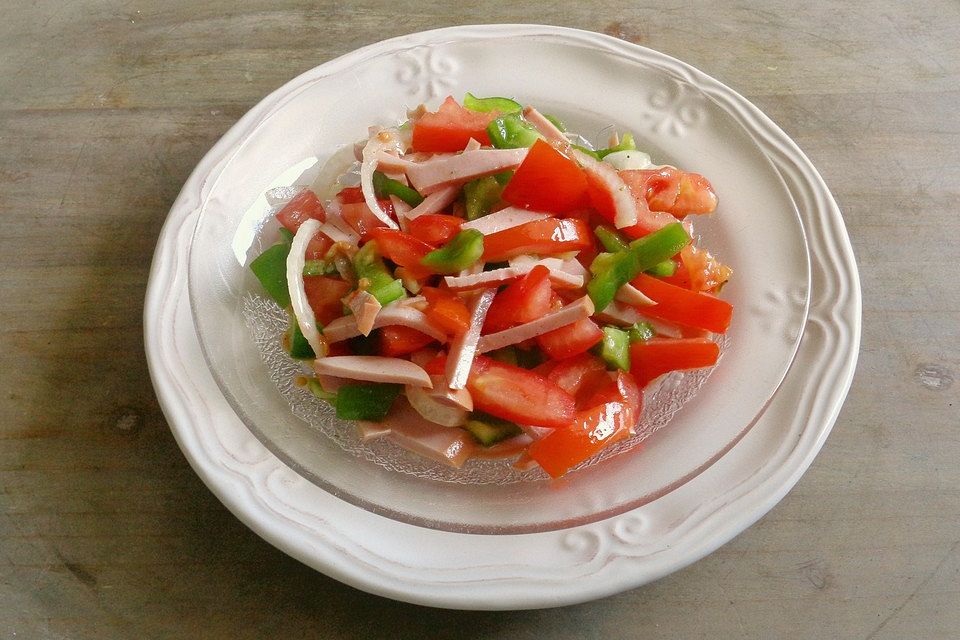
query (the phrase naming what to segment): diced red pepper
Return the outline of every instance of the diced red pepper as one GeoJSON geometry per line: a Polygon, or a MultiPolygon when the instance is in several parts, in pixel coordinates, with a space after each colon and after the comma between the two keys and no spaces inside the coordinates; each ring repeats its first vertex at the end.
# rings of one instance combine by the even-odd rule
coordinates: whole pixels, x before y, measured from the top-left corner
{"type": "Polygon", "coordinates": [[[605,447],[628,436],[630,427],[629,412],[622,402],[609,402],[586,410],[577,412],[572,422],[565,425],[531,444],[527,450],[528,455],[534,460],[553,478],[558,478],[565,474],[568,470],[591,457],[605,447]]]}
{"type": "Polygon", "coordinates": [[[531,371],[494,360],[484,356],[475,356],[466,387],[470,392],[476,409],[516,423],[548,427],[563,427],[569,425],[575,414],[575,399],[554,383],[531,371]]]}
{"type": "Polygon", "coordinates": [[[591,318],[583,318],[575,322],[536,337],[538,344],[547,355],[554,359],[564,359],[585,352],[603,339],[603,332],[591,318]]]}
{"type": "Polygon", "coordinates": [[[417,217],[407,223],[407,231],[416,238],[436,247],[446,244],[459,232],[464,220],[457,216],[441,214],[425,214],[417,217]]]}
{"type": "Polygon", "coordinates": [[[303,276],[304,288],[309,303],[319,323],[325,325],[344,315],[341,299],[351,290],[351,285],[342,279],[324,276],[303,276]]]}
{"type": "Polygon", "coordinates": [[[719,346],[714,342],[706,338],[683,338],[679,339],[663,338],[654,338],[649,340],[636,342],[630,347],[631,363],[631,374],[638,385],[642,388],[661,375],[671,371],[693,369],[712,366],[716,363],[719,356],[719,346]]]}
{"type": "Polygon", "coordinates": [[[407,355],[423,348],[433,342],[433,338],[419,331],[405,326],[392,325],[380,328],[380,349],[381,355],[389,357],[397,357],[407,355]]]}
{"type": "Polygon", "coordinates": [[[504,330],[514,325],[532,321],[544,315],[550,310],[552,289],[549,278],[549,269],[542,265],[537,265],[522,278],[510,284],[496,295],[488,311],[483,328],[484,333],[492,333],[504,330]]]}
{"type": "Polygon", "coordinates": [[[454,152],[463,150],[471,137],[484,145],[490,145],[490,140],[485,129],[497,114],[493,112],[486,113],[472,111],[464,108],[449,95],[436,112],[424,114],[418,118],[413,127],[412,146],[413,150],[419,152],[454,152]]]}
{"type": "Polygon", "coordinates": [[[531,148],[502,193],[503,200],[517,207],[555,213],[563,213],[584,207],[588,204],[586,176],[578,164],[544,140],[538,140],[531,148]]]}
{"type": "Polygon", "coordinates": [[[725,333],[730,324],[733,308],[731,304],[708,293],[703,293],[682,288],[646,274],[641,274],[630,283],[658,304],[645,306],[640,310],[646,315],[717,333],[725,333]]]}
{"type": "Polygon", "coordinates": [[[323,223],[326,219],[325,210],[315,193],[309,189],[304,189],[288,202],[275,216],[280,223],[292,233],[296,233],[302,223],[309,219],[316,219],[323,223]]]}
{"type": "Polygon", "coordinates": [[[528,254],[548,255],[582,250],[593,245],[592,233],[588,224],[580,219],[569,218],[565,219],[548,218],[530,222],[485,236],[483,260],[487,262],[499,262],[519,255],[528,254]]]}
{"type": "Polygon", "coordinates": [[[427,300],[427,307],[424,312],[431,323],[452,336],[465,332],[470,326],[470,313],[462,299],[452,291],[431,287],[423,287],[421,292],[427,300]]]}

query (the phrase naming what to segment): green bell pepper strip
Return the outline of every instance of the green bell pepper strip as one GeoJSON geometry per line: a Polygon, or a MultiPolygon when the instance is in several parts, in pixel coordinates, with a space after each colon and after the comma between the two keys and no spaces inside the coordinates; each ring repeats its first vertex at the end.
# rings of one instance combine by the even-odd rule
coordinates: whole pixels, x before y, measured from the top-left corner
{"type": "Polygon", "coordinates": [[[494,119],[488,126],[486,130],[493,146],[497,148],[517,148],[530,147],[539,139],[544,138],[536,129],[517,114],[508,114],[494,119]]]}
{"type": "Polygon", "coordinates": [[[470,413],[470,417],[464,427],[483,446],[488,447],[514,436],[521,434],[522,430],[519,426],[511,422],[478,411],[470,413]]]}
{"type": "Polygon", "coordinates": [[[306,260],[304,265],[303,274],[305,276],[329,275],[338,273],[335,265],[332,261],[322,260],[306,260]]]}
{"type": "Polygon", "coordinates": [[[514,170],[508,170],[503,172],[495,174],[492,177],[496,180],[499,185],[504,186],[511,180],[515,172],[514,170]]]}
{"type": "Polygon", "coordinates": [[[503,188],[493,176],[488,176],[465,183],[463,190],[467,220],[474,220],[490,213],[491,208],[500,201],[503,188]]]}
{"type": "Polygon", "coordinates": [[[498,361],[515,366],[519,366],[518,362],[517,349],[515,346],[511,345],[493,351],[487,354],[491,358],[498,361]]]}
{"type": "Polygon", "coordinates": [[[601,253],[595,258],[590,267],[592,278],[586,288],[597,311],[602,311],[612,302],[619,288],[634,278],[640,273],[662,261],[671,258],[690,242],[690,238],[680,223],[672,223],[640,239],[632,241],[627,249],[613,253],[601,253]]]}
{"type": "Polygon", "coordinates": [[[472,265],[480,259],[483,253],[483,234],[474,228],[461,231],[444,246],[428,253],[421,261],[422,264],[441,274],[455,274],[472,265]]]}
{"type": "Polygon", "coordinates": [[[626,371],[630,371],[630,359],[629,352],[630,340],[628,332],[612,326],[603,327],[603,336],[600,349],[600,357],[611,367],[626,371]]]}
{"type": "Polygon", "coordinates": [[[385,306],[398,299],[405,297],[406,292],[400,279],[395,279],[387,269],[380,255],[375,241],[368,241],[355,255],[353,259],[353,266],[358,279],[366,279],[368,283],[366,290],[377,299],[381,306],[385,306]]]}
{"type": "Polygon", "coordinates": [[[314,396],[331,404],[331,405],[335,405],[336,397],[337,397],[335,393],[327,392],[322,386],[318,379],[314,378],[307,378],[307,388],[314,396]]]}
{"type": "Polygon", "coordinates": [[[599,225],[594,230],[595,234],[607,252],[614,252],[626,250],[629,247],[627,241],[613,228],[606,225],[599,225]]]}
{"type": "Polygon", "coordinates": [[[388,198],[392,195],[396,196],[412,207],[416,207],[423,202],[424,198],[419,192],[399,181],[390,178],[380,171],[374,171],[372,180],[375,193],[378,198],[388,198]]]}
{"type": "Polygon", "coordinates": [[[292,234],[282,232],[287,230],[282,228],[280,241],[268,248],[250,263],[250,268],[268,294],[283,308],[288,307],[291,303],[286,275],[286,261],[290,250],[292,234]]]}
{"type": "Polygon", "coordinates": [[[669,277],[675,274],[677,267],[676,263],[672,260],[665,260],[658,263],[649,269],[647,269],[645,273],[658,277],[669,277]]]}
{"type": "Polygon", "coordinates": [[[489,112],[496,111],[502,114],[511,114],[521,112],[523,108],[521,104],[513,100],[502,97],[496,97],[478,98],[467,92],[463,101],[463,106],[470,110],[480,112],[489,112]]]}
{"type": "Polygon", "coordinates": [[[295,317],[292,317],[287,331],[287,336],[289,340],[289,355],[295,359],[315,359],[316,355],[313,349],[303,334],[295,317]]]}
{"type": "Polygon", "coordinates": [[[557,129],[563,133],[567,131],[565,124],[558,118],[554,116],[547,114],[543,114],[545,119],[552,123],[557,129]]]}
{"type": "Polygon", "coordinates": [[[643,321],[639,321],[628,329],[629,338],[631,343],[637,342],[646,341],[654,337],[655,331],[653,327],[649,322],[643,321]]]}
{"type": "Polygon", "coordinates": [[[337,418],[347,420],[363,420],[379,422],[385,418],[402,389],[402,385],[382,383],[364,383],[342,385],[337,392],[334,403],[337,418]]]}
{"type": "Polygon", "coordinates": [[[599,150],[596,152],[600,159],[602,159],[606,156],[614,152],[635,150],[637,149],[632,133],[626,133],[617,145],[599,150]]]}
{"type": "Polygon", "coordinates": [[[600,154],[596,151],[580,145],[570,145],[574,148],[590,156],[599,161],[601,160],[600,154]]]}

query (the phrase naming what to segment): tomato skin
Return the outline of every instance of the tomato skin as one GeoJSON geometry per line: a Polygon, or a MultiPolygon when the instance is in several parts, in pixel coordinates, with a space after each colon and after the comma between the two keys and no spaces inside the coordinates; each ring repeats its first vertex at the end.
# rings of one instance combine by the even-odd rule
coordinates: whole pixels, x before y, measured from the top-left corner
{"type": "Polygon", "coordinates": [[[303,276],[304,287],[308,302],[313,310],[318,322],[323,325],[328,324],[337,318],[343,316],[343,304],[341,300],[352,289],[351,285],[342,279],[324,276],[303,276]]]}
{"type": "Polygon", "coordinates": [[[522,162],[504,189],[502,199],[515,206],[527,209],[557,213],[565,213],[586,206],[589,200],[587,193],[587,179],[584,172],[576,162],[562,153],[544,140],[538,140],[530,149],[522,162]]]}
{"type": "Polygon", "coordinates": [[[434,342],[433,338],[417,330],[405,326],[393,325],[380,328],[380,352],[382,356],[393,357],[404,356],[419,350],[434,342]]]}
{"type": "Polygon", "coordinates": [[[370,230],[368,234],[369,239],[377,242],[377,246],[382,256],[407,269],[408,274],[415,279],[420,279],[434,273],[429,269],[421,264],[421,259],[436,248],[404,232],[384,227],[378,227],[370,230]]]}
{"type": "Polygon", "coordinates": [[[677,339],[654,338],[647,341],[642,341],[632,344],[630,349],[631,363],[631,374],[639,387],[643,388],[656,378],[670,371],[692,369],[713,366],[719,357],[719,346],[714,342],[706,338],[683,338],[677,339]]]}
{"type": "Polygon", "coordinates": [[[365,202],[365,199],[361,187],[357,186],[352,187],[346,187],[336,194],[337,199],[343,204],[355,204],[365,202]]]}
{"type": "Polygon", "coordinates": [[[531,444],[527,450],[528,455],[534,460],[553,478],[559,478],[571,468],[589,458],[611,443],[624,439],[629,435],[629,411],[621,402],[609,402],[578,412],[570,423],[556,430],[531,444]]]}
{"type": "MultiPolygon", "coordinates": [[[[341,206],[341,214],[344,220],[365,240],[372,229],[383,227],[386,229],[387,225],[375,215],[363,201],[356,203],[346,203],[341,206]]],[[[392,203],[387,200],[378,200],[380,207],[391,217],[396,217],[392,203]]]]}
{"type": "Polygon", "coordinates": [[[483,260],[487,262],[500,262],[519,255],[528,254],[547,255],[581,250],[591,247],[593,243],[592,232],[588,224],[581,219],[571,218],[562,219],[549,218],[530,222],[488,235],[484,239],[484,249],[483,260]]]}
{"type": "Polygon", "coordinates": [[[575,398],[579,410],[600,402],[587,403],[599,390],[609,385],[611,381],[608,375],[605,363],[597,357],[588,353],[582,353],[576,356],[560,360],[550,360],[545,363],[551,365],[549,373],[543,374],[575,398]]]}
{"type": "Polygon", "coordinates": [[[476,356],[466,386],[470,392],[476,409],[516,423],[558,428],[569,425],[575,414],[575,399],[554,383],[531,371],[497,361],[484,356],[476,356]]]}
{"type": "Polygon", "coordinates": [[[309,189],[304,189],[288,202],[275,216],[280,223],[292,233],[296,233],[302,223],[309,219],[316,219],[323,223],[326,219],[324,207],[314,192],[309,189]]]}
{"type": "Polygon", "coordinates": [[[413,126],[412,149],[417,152],[454,152],[463,150],[471,138],[475,139],[483,145],[490,145],[490,140],[485,129],[497,114],[493,112],[485,113],[468,110],[456,102],[452,96],[448,96],[435,113],[423,113],[413,126]]]}
{"type": "Polygon", "coordinates": [[[575,322],[541,335],[536,338],[538,345],[551,359],[564,359],[584,352],[602,340],[603,332],[591,318],[582,318],[575,322]]]}
{"type": "Polygon", "coordinates": [[[483,329],[484,333],[493,333],[504,330],[513,326],[534,320],[544,315],[550,310],[552,289],[549,279],[549,269],[541,265],[537,265],[522,278],[510,284],[495,296],[486,316],[483,329]]]}
{"type": "Polygon", "coordinates": [[[407,232],[416,238],[430,245],[439,246],[446,244],[459,232],[464,220],[456,216],[441,214],[423,214],[407,222],[407,232]]]}
{"type": "Polygon", "coordinates": [[[658,304],[641,308],[643,314],[681,324],[685,326],[720,333],[726,333],[732,317],[733,309],[731,304],[710,294],[682,288],[646,274],[641,274],[630,283],[658,304]]]}
{"type": "Polygon", "coordinates": [[[427,307],[424,312],[430,322],[451,336],[461,334],[469,329],[471,317],[470,313],[462,299],[451,291],[432,287],[423,287],[421,292],[427,301],[427,307]]]}

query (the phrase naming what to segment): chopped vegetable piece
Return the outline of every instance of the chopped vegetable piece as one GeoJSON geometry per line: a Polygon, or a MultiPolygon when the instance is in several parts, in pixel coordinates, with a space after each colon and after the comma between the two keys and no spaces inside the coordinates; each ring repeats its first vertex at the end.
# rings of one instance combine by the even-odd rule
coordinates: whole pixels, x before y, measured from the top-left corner
{"type": "Polygon", "coordinates": [[[418,280],[430,274],[431,270],[423,266],[422,261],[425,256],[435,249],[434,247],[402,231],[381,227],[370,231],[369,237],[376,242],[379,250],[383,256],[398,265],[407,268],[409,276],[418,280]]]}
{"type": "Polygon", "coordinates": [[[537,337],[537,342],[541,349],[552,359],[564,359],[586,351],[603,339],[603,333],[597,325],[589,318],[583,318],[577,321],[544,334],[537,337]]]}
{"type": "Polygon", "coordinates": [[[390,178],[378,170],[373,173],[373,184],[374,190],[378,199],[388,199],[391,195],[396,196],[411,206],[415,207],[422,203],[424,199],[416,190],[408,186],[397,180],[390,178]]]}
{"type": "Polygon", "coordinates": [[[671,259],[669,260],[665,260],[658,263],[645,271],[648,274],[658,277],[669,277],[674,275],[677,269],[676,262],[671,259]]]}
{"type": "Polygon", "coordinates": [[[649,340],[655,336],[655,331],[653,327],[649,322],[643,321],[639,321],[628,329],[629,337],[631,343],[649,340]]]}
{"type": "Polygon", "coordinates": [[[626,371],[630,370],[629,348],[630,344],[630,338],[628,332],[612,326],[603,327],[603,337],[601,343],[600,357],[611,367],[626,371]]]}
{"type": "MultiPolygon", "coordinates": [[[[385,223],[372,212],[365,202],[343,204],[341,208],[341,217],[362,237],[366,237],[372,229],[382,227],[388,227],[385,223]]],[[[395,215],[392,202],[388,200],[383,200],[378,202],[381,209],[391,216],[395,215]]]]}
{"type": "Polygon", "coordinates": [[[713,366],[719,357],[719,346],[714,342],[706,338],[654,338],[646,341],[633,342],[630,349],[631,363],[631,374],[638,385],[642,388],[661,375],[672,371],[692,369],[713,366]]]}
{"type": "Polygon", "coordinates": [[[598,161],[602,160],[597,151],[588,148],[583,146],[573,144],[571,147],[593,158],[598,161]]]}
{"type": "Polygon", "coordinates": [[[415,152],[454,152],[461,151],[472,137],[483,145],[491,144],[486,129],[495,114],[472,111],[461,106],[451,97],[447,97],[436,113],[425,113],[417,119],[413,127],[412,147],[415,152]]]}
{"type": "Polygon", "coordinates": [[[557,361],[550,361],[555,365],[550,372],[548,378],[557,384],[575,398],[579,409],[587,408],[585,402],[589,399],[601,388],[610,382],[609,375],[605,363],[590,353],[585,352],[576,356],[557,361]]]}
{"type": "Polygon", "coordinates": [[[508,114],[496,118],[490,122],[486,129],[490,141],[494,147],[503,149],[508,148],[519,148],[530,147],[538,140],[542,139],[542,135],[518,114],[508,114]]]}
{"type": "Polygon", "coordinates": [[[441,214],[423,214],[407,222],[407,232],[416,238],[434,247],[445,244],[454,238],[460,230],[464,220],[457,216],[441,214]]]}
{"type": "Polygon", "coordinates": [[[718,200],[712,186],[708,180],[700,174],[692,173],[685,173],[681,178],[677,197],[669,211],[673,215],[680,218],[690,214],[703,214],[713,212],[716,208],[718,200]]]}
{"type": "Polygon", "coordinates": [[[441,274],[450,274],[457,273],[473,265],[484,254],[484,235],[475,230],[467,229],[459,232],[452,240],[442,247],[429,253],[421,260],[421,264],[441,274]]]}
{"type": "Polygon", "coordinates": [[[286,262],[290,249],[290,241],[282,236],[281,240],[267,249],[251,262],[250,268],[268,294],[282,307],[287,308],[291,303],[286,274],[286,262]]]}
{"type": "Polygon", "coordinates": [[[470,312],[460,297],[451,291],[432,287],[423,287],[422,292],[427,301],[427,307],[424,312],[430,321],[439,328],[451,336],[465,332],[470,326],[470,312]]]}
{"type": "Polygon", "coordinates": [[[367,384],[347,384],[340,387],[336,395],[335,405],[337,418],[348,420],[365,420],[378,422],[385,418],[403,387],[399,384],[377,383],[367,384]]]}
{"type": "Polygon", "coordinates": [[[636,150],[637,148],[632,133],[626,133],[617,145],[605,149],[601,149],[596,152],[600,159],[602,159],[608,155],[615,152],[636,150]]]}
{"type": "Polygon", "coordinates": [[[543,114],[543,116],[561,132],[564,133],[567,131],[565,124],[558,118],[552,115],[548,114],[543,114]]]}
{"type": "Polygon", "coordinates": [[[511,345],[500,349],[489,352],[488,357],[503,363],[515,366],[519,366],[518,361],[518,349],[513,345],[511,345]]]}
{"type": "Polygon", "coordinates": [[[522,433],[520,427],[514,423],[482,412],[473,412],[464,427],[468,431],[483,445],[488,447],[522,433]]]}
{"type": "MultiPolygon", "coordinates": [[[[699,291],[717,291],[732,276],[732,269],[721,263],[708,251],[690,244],[682,250],[680,255],[688,280],[687,287],[699,291]]],[[[683,283],[672,283],[681,286],[683,283]]]]}
{"type": "Polygon", "coordinates": [[[502,197],[506,202],[521,208],[558,213],[564,213],[584,207],[588,203],[587,188],[587,180],[583,171],[576,162],[562,153],[549,143],[543,140],[537,140],[503,191],[502,197]]]}
{"type": "Polygon", "coordinates": [[[366,279],[368,284],[366,290],[374,296],[384,307],[396,300],[405,297],[406,293],[401,281],[392,277],[379,254],[376,241],[370,241],[363,245],[353,258],[353,266],[360,281],[366,279]]]}
{"type": "Polygon", "coordinates": [[[485,251],[482,258],[487,262],[501,261],[524,254],[553,255],[581,250],[592,246],[593,241],[589,225],[582,220],[573,218],[562,219],[549,218],[541,220],[537,220],[488,235],[484,240],[485,251]]]}
{"type": "Polygon", "coordinates": [[[509,285],[496,295],[487,314],[484,326],[484,333],[499,332],[517,324],[529,322],[545,315],[550,309],[552,290],[549,278],[550,271],[542,265],[537,265],[522,278],[509,285]]]}
{"type": "Polygon", "coordinates": [[[477,98],[468,92],[465,96],[463,102],[464,107],[473,111],[482,112],[497,112],[501,114],[519,113],[523,107],[517,102],[508,98],[500,97],[477,98]]]}
{"type": "Polygon", "coordinates": [[[384,356],[391,357],[400,357],[417,351],[434,342],[434,338],[412,328],[399,325],[390,325],[379,329],[379,353],[384,356]]]}
{"type": "Polygon", "coordinates": [[[654,300],[658,304],[642,308],[643,314],[688,326],[718,333],[725,333],[729,326],[732,315],[732,305],[710,294],[693,291],[670,284],[646,274],[641,274],[631,283],[647,296],[654,300]]]}
{"type": "Polygon", "coordinates": [[[489,214],[493,206],[500,201],[503,188],[499,182],[491,175],[471,181],[464,185],[463,192],[467,220],[474,220],[489,214]]]}
{"type": "Polygon", "coordinates": [[[336,196],[339,201],[343,204],[356,204],[365,202],[361,187],[357,186],[353,187],[346,187],[339,191],[336,196]]]}
{"type": "Polygon", "coordinates": [[[534,460],[553,478],[559,478],[573,467],[589,458],[611,443],[628,437],[630,426],[626,417],[627,412],[623,404],[618,402],[610,402],[577,413],[571,423],[556,429],[551,433],[530,445],[527,451],[530,457],[534,460]]]}
{"type": "Polygon", "coordinates": [[[514,170],[509,170],[495,174],[492,176],[501,186],[505,186],[512,178],[514,174],[514,170]]]}
{"type": "Polygon", "coordinates": [[[619,288],[637,276],[641,272],[678,253],[691,240],[681,224],[673,223],[643,238],[633,241],[625,252],[599,254],[589,268],[594,277],[588,284],[587,289],[598,311],[605,309],[614,299],[619,288]]]}
{"type": "Polygon", "coordinates": [[[599,225],[594,230],[595,235],[597,236],[606,251],[613,253],[628,249],[628,242],[614,229],[606,225],[599,225]]]}
{"type": "Polygon", "coordinates": [[[323,223],[326,218],[324,207],[314,192],[309,189],[304,189],[288,202],[275,216],[284,228],[295,234],[303,222],[309,219],[316,219],[323,223]]]}
{"type": "Polygon", "coordinates": [[[331,261],[319,259],[309,259],[305,261],[303,272],[304,276],[330,275],[338,273],[335,264],[331,261]]]}
{"type": "Polygon", "coordinates": [[[295,359],[313,359],[317,357],[316,354],[304,336],[295,318],[291,317],[291,321],[286,334],[289,342],[289,355],[295,359]]]}
{"type": "Polygon", "coordinates": [[[336,393],[327,392],[323,387],[319,380],[315,378],[306,378],[306,384],[307,388],[314,396],[335,406],[336,397],[336,393]]]}
{"type": "Polygon", "coordinates": [[[562,427],[570,423],[575,409],[574,399],[554,383],[528,370],[502,363],[484,356],[476,356],[468,378],[467,385],[477,409],[500,418],[520,424],[528,424],[547,427],[562,427]]]}

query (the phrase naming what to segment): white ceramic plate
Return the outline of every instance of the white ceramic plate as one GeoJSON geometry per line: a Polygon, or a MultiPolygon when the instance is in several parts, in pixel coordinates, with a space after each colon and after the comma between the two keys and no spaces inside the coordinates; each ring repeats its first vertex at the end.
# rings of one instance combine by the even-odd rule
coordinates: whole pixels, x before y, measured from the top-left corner
{"type": "MultiPolygon", "coordinates": [[[[248,113],[200,163],[172,209],[157,248],[145,310],[147,352],[154,383],[176,438],[198,473],[234,513],[270,542],[317,569],[362,589],[412,602],[462,608],[532,608],[584,601],[640,585],[694,561],[751,524],[791,488],[822,445],[850,384],[859,342],[860,300],[856,269],[840,213],[818,174],[789,138],[741,96],[689,66],[658,53],[597,34],[552,27],[502,25],[446,29],[395,39],[356,51],[294,79],[248,113]],[[344,502],[286,465],[254,435],[224,396],[232,387],[211,375],[198,343],[188,291],[188,255],[199,215],[250,207],[271,180],[321,148],[324,140],[353,140],[365,124],[399,119],[402,98],[410,106],[464,90],[517,96],[566,116],[577,130],[604,122],[638,131],[654,155],[706,173],[720,190],[725,223],[704,233],[715,235],[743,279],[733,293],[739,330],[723,386],[707,384],[676,425],[650,441],[643,453],[690,443],[681,463],[667,473],[660,465],[645,497],[665,496],[633,509],[629,499],[591,523],[590,505],[571,506],[557,521],[589,524],[520,535],[471,535],[410,525],[344,502]],[[360,101],[341,88],[318,120],[304,96],[320,84],[360,75],[365,70],[381,73],[391,84],[380,102],[360,101]],[[694,429],[709,421],[705,416],[722,416],[715,439],[698,449],[694,429]],[[237,173],[237,158],[257,159],[261,183],[237,173]],[[498,74],[505,51],[523,64],[524,74],[498,74]],[[809,312],[794,364],[773,396],[796,348],[809,300],[809,312]],[[613,79],[625,89],[615,97],[603,89],[613,79]],[[277,136],[291,154],[276,154],[277,136]],[[761,207],[769,224],[749,209],[761,207]],[[778,265],[772,276],[763,266],[778,265]]],[[[429,517],[416,512],[406,520],[435,526],[429,517]]],[[[423,507],[404,503],[403,514],[423,507]]]]}

